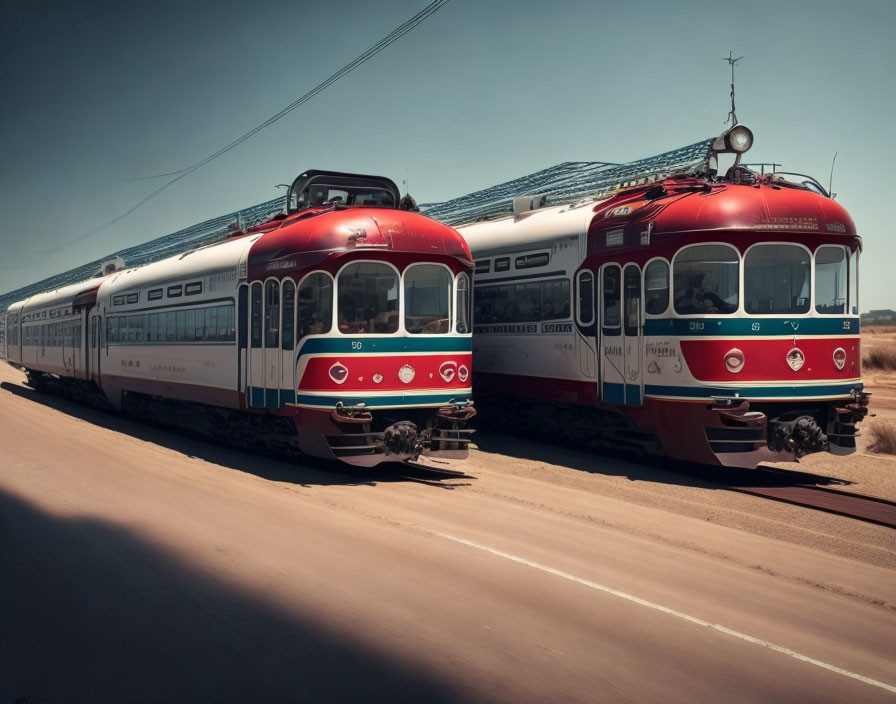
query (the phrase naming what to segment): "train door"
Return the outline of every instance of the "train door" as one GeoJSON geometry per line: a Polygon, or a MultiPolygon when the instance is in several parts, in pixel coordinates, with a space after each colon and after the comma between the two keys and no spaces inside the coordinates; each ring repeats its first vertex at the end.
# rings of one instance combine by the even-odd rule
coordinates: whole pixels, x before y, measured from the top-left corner
{"type": "Polygon", "coordinates": [[[249,331],[251,323],[248,316],[248,295],[249,287],[245,284],[239,286],[238,293],[237,324],[237,337],[238,341],[237,352],[237,377],[236,381],[237,387],[244,395],[245,402],[248,406],[250,394],[248,387],[249,374],[248,369],[248,349],[249,331]]]}
{"type": "Polygon", "coordinates": [[[599,349],[600,361],[598,365],[601,385],[601,398],[608,403],[624,404],[626,399],[625,384],[625,357],[621,321],[621,267],[617,264],[606,264],[601,269],[599,319],[599,349]]]}
{"type": "Polygon", "coordinates": [[[87,379],[92,380],[99,384],[100,356],[100,342],[102,331],[101,317],[97,314],[91,314],[89,318],[88,345],[87,362],[86,366],[87,370],[87,379]]]}
{"type": "Polygon", "coordinates": [[[279,408],[280,373],[281,361],[280,336],[281,310],[280,282],[274,279],[270,279],[265,283],[264,294],[264,363],[263,374],[264,396],[264,407],[274,409],[279,408]]]}
{"type": "Polygon", "coordinates": [[[642,350],[642,339],[643,333],[641,307],[641,272],[639,266],[632,264],[627,264],[623,272],[623,327],[625,394],[625,404],[642,406],[643,393],[642,350]]]}
{"type": "Polygon", "coordinates": [[[250,302],[248,313],[248,326],[250,334],[248,353],[248,373],[247,402],[248,406],[254,408],[263,408],[265,404],[264,383],[264,354],[262,329],[263,301],[263,284],[256,282],[251,285],[250,302]]]}
{"type": "Polygon", "coordinates": [[[286,278],[282,283],[281,288],[281,354],[280,363],[279,404],[296,402],[295,362],[294,357],[296,321],[296,287],[293,281],[286,278]]]}

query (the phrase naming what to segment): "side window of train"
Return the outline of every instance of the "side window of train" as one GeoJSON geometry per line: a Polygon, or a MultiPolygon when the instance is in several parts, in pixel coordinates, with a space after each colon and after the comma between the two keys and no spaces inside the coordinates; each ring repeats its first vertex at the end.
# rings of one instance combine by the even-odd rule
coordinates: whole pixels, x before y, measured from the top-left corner
{"type": "Polygon", "coordinates": [[[328,333],[332,325],[333,283],[331,277],[324,273],[314,273],[307,276],[301,281],[298,291],[298,338],[308,335],[328,333]]]}
{"type": "Polygon", "coordinates": [[[458,275],[456,282],[457,290],[457,300],[456,304],[457,318],[456,329],[458,333],[465,334],[471,332],[470,317],[470,304],[471,300],[469,278],[465,272],[458,275]]]}
{"type": "Polygon", "coordinates": [[[645,302],[645,312],[649,315],[660,315],[666,312],[669,302],[669,264],[662,260],[655,260],[646,267],[644,274],[645,302]]]}
{"type": "Polygon", "coordinates": [[[676,313],[684,315],[693,314],[732,314],[739,308],[739,280],[740,258],[738,251],[729,245],[713,244],[687,246],[676,254],[673,263],[673,275],[674,305],[676,313]]]}
{"type": "Polygon", "coordinates": [[[294,349],[295,311],[295,284],[290,280],[285,280],[282,286],[282,350],[290,350],[294,349]]]}
{"type": "Polygon", "coordinates": [[[265,348],[275,348],[279,346],[280,310],[280,286],[278,281],[274,280],[268,280],[265,285],[264,327],[265,333],[265,348]]]}
{"type": "Polygon", "coordinates": [[[621,317],[621,271],[619,265],[606,265],[602,272],[602,311],[603,315],[602,325],[603,329],[620,329],[621,317]]]}
{"type": "Polygon", "coordinates": [[[594,304],[595,298],[594,281],[594,277],[591,271],[583,270],[578,273],[576,281],[577,297],[577,307],[578,321],[580,325],[585,326],[591,325],[594,321],[594,304]]]}
{"type": "Polygon", "coordinates": [[[635,336],[639,334],[640,322],[641,292],[641,274],[638,266],[629,264],[624,270],[624,286],[625,336],[635,336]]]}
{"type": "Polygon", "coordinates": [[[251,348],[262,348],[262,318],[263,288],[261,284],[256,282],[252,284],[251,297],[251,348]]]}

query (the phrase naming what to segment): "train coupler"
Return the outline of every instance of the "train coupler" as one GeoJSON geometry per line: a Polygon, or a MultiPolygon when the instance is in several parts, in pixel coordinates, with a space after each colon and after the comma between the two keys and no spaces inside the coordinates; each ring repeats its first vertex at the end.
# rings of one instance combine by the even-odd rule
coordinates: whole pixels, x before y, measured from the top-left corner
{"type": "Polygon", "coordinates": [[[355,404],[351,406],[346,406],[339,400],[334,409],[329,413],[332,420],[338,423],[359,424],[369,424],[372,420],[372,413],[368,410],[363,402],[355,404]]]}

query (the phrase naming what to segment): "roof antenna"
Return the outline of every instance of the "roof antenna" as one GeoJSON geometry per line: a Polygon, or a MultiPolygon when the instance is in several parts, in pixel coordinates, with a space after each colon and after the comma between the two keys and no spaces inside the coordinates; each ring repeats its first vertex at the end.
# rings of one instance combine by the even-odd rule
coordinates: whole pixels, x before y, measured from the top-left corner
{"type": "Polygon", "coordinates": [[[402,182],[405,192],[398,205],[398,209],[414,212],[419,212],[419,208],[415,200],[410,196],[408,187],[409,181],[409,170],[406,166],[406,175],[402,182]]]}
{"type": "Polygon", "coordinates": [[[735,89],[734,70],[736,63],[745,57],[733,58],[733,52],[729,50],[729,57],[723,57],[723,60],[727,61],[731,68],[731,89],[730,93],[731,101],[731,109],[726,120],[730,118],[732,128],[738,124],[735,109],[735,89]]]}
{"type": "Polygon", "coordinates": [[[829,181],[829,185],[828,192],[832,200],[835,199],[836,195],[832,190],[832,182],[834,167],[838,153],[839,152],[835,152],[835,154],[833,158],[832,163],[829,181]]]}

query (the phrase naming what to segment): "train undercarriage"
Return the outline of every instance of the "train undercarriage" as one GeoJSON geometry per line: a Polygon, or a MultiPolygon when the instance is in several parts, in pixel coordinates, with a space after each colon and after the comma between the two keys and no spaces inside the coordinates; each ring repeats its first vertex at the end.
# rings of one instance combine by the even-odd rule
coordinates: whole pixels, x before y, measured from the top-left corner
{"type": "MultiPolygon", "coordinates": [[[[358,467],[371,467],[382,462],[401,462],[416,459],[422,455],[440,458],[462,459],[467,456],[472,430],[466,426],[476,413],[471,402],[459,402],[437,408],[416,408],[372,411],[361,404],[348,408],[339,403],[332,411],[313,410],[290,406],[286,414],[247,411],[161,397],[125,390],[122,394],[121,410],[125,415],[195,433],[235,448],[279,456],[331,458],[358,467]]],[[[114,410],[102,390],[93,382],[25,369],[29,386],[40,392],[53,394],[86,405],[107,410],[114,410]]]]}

